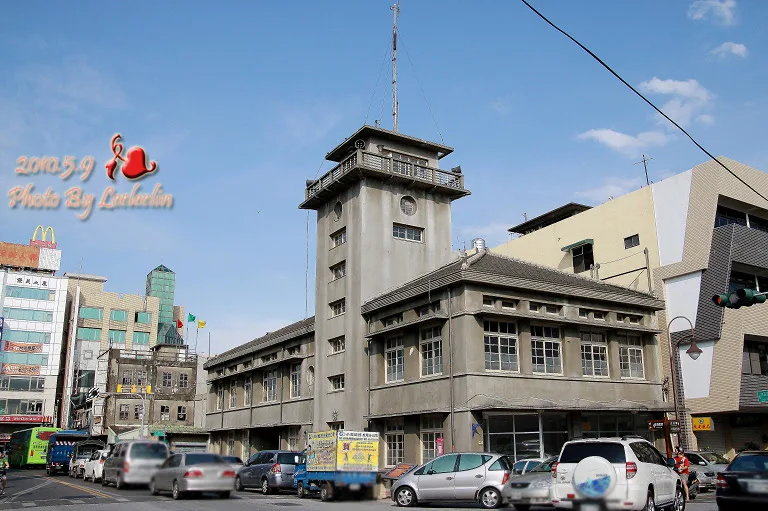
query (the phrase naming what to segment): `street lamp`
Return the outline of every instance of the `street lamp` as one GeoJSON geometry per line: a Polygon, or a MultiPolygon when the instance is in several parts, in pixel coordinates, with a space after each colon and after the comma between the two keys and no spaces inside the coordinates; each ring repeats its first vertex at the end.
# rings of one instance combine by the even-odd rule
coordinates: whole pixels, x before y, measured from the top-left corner
{"type": "MultiPolygon", "coordinates": [[[[677,368],[673,354],[680,344],[690,339],[691,343],[686,353],[694,361],[698,359],[703,351],[697,346],[695,338],[694,328],[690,319],[684,316],[676,316],[669,321],[667,331],[669,346],[669,353],[672,382],[673,389],[672,390],[674,401],[676,419],[680,422],[680,411],[677,396],[677,368]],[[690,325],[691,334],[686,336],[679,340],[673,343],[670,330],[672,322],[678,319],[685,319],[690,325]]],[[[671,458],[671,446],[667,446],[668,454],[671,458]]],[[[686,448],[687,444],[682,446],[686,448]]],[[[682,432],[682,424],[680,428],[682,432]]],[[[686,435],[682,435],[684,439],[686,435]]],[[[682,443],[685,444],[684,440],[682,443]]]]}

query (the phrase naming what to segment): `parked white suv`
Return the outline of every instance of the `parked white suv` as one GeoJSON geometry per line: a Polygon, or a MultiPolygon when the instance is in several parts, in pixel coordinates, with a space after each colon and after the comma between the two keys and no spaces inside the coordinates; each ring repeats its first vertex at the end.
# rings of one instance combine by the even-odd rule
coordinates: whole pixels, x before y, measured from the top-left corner
{"type": "Polygon", "coordinates": [[[674,469],[674,459],[668,460],[645,438],[628,436],[619,438],[580,439],[567,442],[562,449],[557,463],[553,464],[551,473],[554,480],[550,487],[550,499],[555,508],[572,509],[574,501],[589,498],[603,500],[608,510],[653,511],[667,507],[673,511],[683,511],[685,507],[684,493],[679,476],[674,469]]]}

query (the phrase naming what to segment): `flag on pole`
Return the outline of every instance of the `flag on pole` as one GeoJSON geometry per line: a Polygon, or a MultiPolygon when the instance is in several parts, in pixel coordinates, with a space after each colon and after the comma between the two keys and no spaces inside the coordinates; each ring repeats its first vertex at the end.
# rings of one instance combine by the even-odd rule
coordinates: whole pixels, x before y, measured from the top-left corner
{"type": "Polygon", "coordinates": [[[183,324],[181,320],[179,319],[177,319],[177,328],[180,329],[183,327],[183,324]]]}
{"type": "Polygon", "coordinates": [[[193,322],[197,319],[196,318],[194,315],[190,314],[188,314],[188,318],[187,321],[189,322],[193,322]]]}
{"type": "Polygon", "coordinates": [[[197,327],[200,328],[204,328],[207,322],[199,320],[197,322],[197,327]]]}

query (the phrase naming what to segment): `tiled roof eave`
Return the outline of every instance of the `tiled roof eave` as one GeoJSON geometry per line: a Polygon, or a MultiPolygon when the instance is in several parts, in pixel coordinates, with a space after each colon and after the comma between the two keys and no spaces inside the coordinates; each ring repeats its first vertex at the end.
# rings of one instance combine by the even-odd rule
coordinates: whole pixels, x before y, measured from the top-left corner
{"type": "Polygon", "coordinates": [[[269,334],[238,347],[223,354],[213,358],[206,362],[203,367],[206,370],[216,366],[221,365],[241,357],[252,355],[262,350],[288,340],[299,338],[314,332],[314,321],[304,320],[301,322],[308,322],[307,324],[274,337],[265,339],[269,334]]]}

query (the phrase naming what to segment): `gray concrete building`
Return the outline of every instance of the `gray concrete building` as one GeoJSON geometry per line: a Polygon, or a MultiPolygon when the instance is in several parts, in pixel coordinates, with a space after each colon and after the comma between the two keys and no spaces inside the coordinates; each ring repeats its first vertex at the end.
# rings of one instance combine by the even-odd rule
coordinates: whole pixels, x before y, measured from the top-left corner
{"type": "Polygon", "coordinates": [[[655,312],[664,305],[649,294],[490,254],[481,242],[470,254],[451,251],[451,202],[468,194],[461,169],[438,170],[438,163],[452,148],[366,125],[325,156],[338,164],[318,180],[308,181],[301,208],[317,210],[315,315],[210,359],[205,365],[211,387],[206,422],[215,451],[243,456],[264,448],[303,448],[306,432],[340,428],[381,432],[383,449],[382,465],[429,460],[442,450],[497,450],[521,458],[554,453],[571,436],[632,433],[650,436],[647,422],[670,407],[662,397],[655,312]]]}

